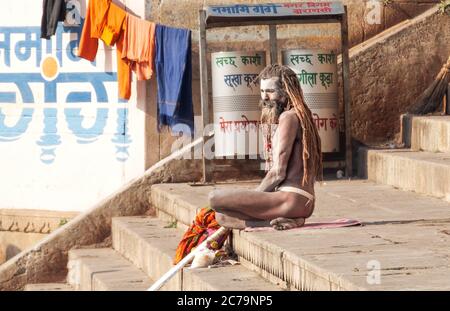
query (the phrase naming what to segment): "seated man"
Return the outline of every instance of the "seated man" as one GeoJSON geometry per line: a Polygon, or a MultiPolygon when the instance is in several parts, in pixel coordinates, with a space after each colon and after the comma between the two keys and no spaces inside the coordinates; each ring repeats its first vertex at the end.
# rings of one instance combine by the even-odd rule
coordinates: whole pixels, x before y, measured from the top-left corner
{"type": "Polygon", "coordinates": [[[266,161],[268,172],[256,190],[216,190],[209,193],[210,207],[216,211],[216,219],[220,225],[229,228],[242,229],[246,227],[271,226],[279,230],[283,230],[302,226],[307,218],[312,215],[314,208],[314,182],[322,179],[322,158],[320,138],[310,110],[306,105],[300,85],[296,75],[289,67],[277,65],[269,65],[260,74],[261,99],[260,104],[262,110],[261,123],[265,131],[266,161]]]}

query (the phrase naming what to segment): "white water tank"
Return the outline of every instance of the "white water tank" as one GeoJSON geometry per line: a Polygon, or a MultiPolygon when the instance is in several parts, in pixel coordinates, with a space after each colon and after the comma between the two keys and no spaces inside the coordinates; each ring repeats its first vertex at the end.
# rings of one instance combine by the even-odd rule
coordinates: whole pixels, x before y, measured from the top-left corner
{"type": "Polygon", "coordinates": [[[305,99],[307,105],[311,110],[315,124],[318,129],[322,144],[322,153],[339,152],[339,121],[338,98],[338,83],[336,54],[330,51],[302,49],[282,51],[283,60],[283,64],[289,67],[297,74],[305,99]]]}
{"type": "Polygon", "coordinates": [[[235,51],[231,52],[219,52],[211,54],[213,108],[214,118],[215,142],[215,157],[234,156],[246,156],[244,155],[257,156],[259,153],[259,139],[258,135],[261,111],[259,107],[260,95],[260,86],[257,78],[259,74],[266,66],[266,61],[265,52],[235,51]]]}

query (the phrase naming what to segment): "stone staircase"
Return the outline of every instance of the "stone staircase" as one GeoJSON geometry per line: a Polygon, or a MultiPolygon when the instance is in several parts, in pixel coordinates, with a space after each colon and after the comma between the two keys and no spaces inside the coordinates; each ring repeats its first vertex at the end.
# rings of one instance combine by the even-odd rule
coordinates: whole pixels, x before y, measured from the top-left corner
{"type": "MultiPolygon", "coordinates": [[[[175,228],[169,222],[153,217],[118,217],[113,219],[112,226],[112,248],[90,249],[73,249],[69,253],[67,284],[31,284],[26,286],[25,290],[30,291],[43,290],[47,291],[52,290],[65,291],[70,290],[93,291],[142,291],[148,288],[158,279],[173,266],[172,261],[177,245],[185,231],[175,228]]],[[[241,265],[232,265],[207,269],[185,269],[177,274],[164,286],[162,290],[228,291],[232,290],[271,291],[282,290],[279,286],[274,285],[262,278],[257,274],[241,265]]]]}
{"type": "MultiPolygon", "coordinates": [[[[435,289],[450,288],[448,280],[450,263],[448,247],[450,223],[450,204],[444,201],[397,190],[387,185],[381,185],[365,180],[329,181],[316,188],[317,204],[315,214],[308,222],[319,222],[344,218],[355,218],[363,221],[364,227],[315,230],[294,230],[283,232],[253,232],[233,231],[232,245],[242,264],[273,283],[295,290],[363,290],[416,289],[436,286],[435,289]],[[368,283],[369,267],[374,261],[380,263],[379,271],[382,282],[368,283]],[[431,277],[436,285],[430,284],[431,277]]],[[[159,217],[168,217],[178,211],[177,221],[186,226],[191,220],[189,215],[193,214],[207,202],[207,194],[214,187],[194,187],[184,184],[161,184],[152,186],[152,203],[159,208],[159,217]]],[[[216,187],[231,187],[250,188],[255,186],[247,184],[216,185],[216,187]]]]}
{"type": "MultiPolygon", "coordinates": [[[[369,180],[329,180],[316,187],[316,211],[308,223],[348,218],[361,220],[363,226],[345,228],[255,232],[233,231],[231,245],[239,259],[239,265],[200,269],[182,269],[162,290],[368,290],[450,290],[450,203],[446,201],[450,192],[450,117],[419,117],[412,120],[411,135],[411,149],[391,150],[362,150],[369,180]]],[[[229,187],[247,189],[255,187],[256,183],[247,182],[199,186],[184,184],[158,184],[152,186],[150,202],[156,211],[156,217],[117,217],[112,220],[112,249],[76,249],[69,252],[67,284],[28,284],[25,290],[145,290],[172,267],[172,259],[177,245],[184,231],[194,218],[196,212],[208,203],[207,195],[212,189],[229,187]]]]}
{"type": "Polygon", "coordinates": [[[405,134],[406,139],[405,143],[411,149],[367,150],[363,151],[364,164],[363,166],[366,170],[362,175],[376,182],[393,186],[406,191],[411,191],[435,197],[444,199],[450,202],[450,116],[429,116],[425,117],[412,117],[409,121],[409,131],[405,134]]]}

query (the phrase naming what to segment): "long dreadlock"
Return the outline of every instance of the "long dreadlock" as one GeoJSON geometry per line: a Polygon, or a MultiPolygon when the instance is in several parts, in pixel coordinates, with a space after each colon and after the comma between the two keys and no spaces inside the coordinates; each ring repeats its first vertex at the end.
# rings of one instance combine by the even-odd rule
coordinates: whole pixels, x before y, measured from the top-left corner
{"type": "Polygon", "coordinates": [[[302,186],[311,179],[312,175],[318,181],[323,180],[322,165],[322,161],[321,142],[319,134],[312,117],[312,113],[305,103],[303,93],[299,82],[296,73],[288,67],[276,64],[272,65],[268,65],[260,74],[258,78],[261,79],[269,79],[273,77],[279,77],[283,91],[287,94],[287,109],[294,109],[299,120],[302,131],[302,143],[303,147],[302,156],[304,172],[302,180],[302,186]]]}

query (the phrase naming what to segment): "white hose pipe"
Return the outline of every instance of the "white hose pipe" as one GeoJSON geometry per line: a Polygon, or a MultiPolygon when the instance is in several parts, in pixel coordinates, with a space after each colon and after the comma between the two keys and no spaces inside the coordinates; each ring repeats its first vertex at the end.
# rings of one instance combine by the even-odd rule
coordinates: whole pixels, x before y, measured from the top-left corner
{"type": "Polygon", "coordinates": [[[198,252],[206,247],[207,243],[211,241],[216,239],[222,235],[226,234],[229,229],[221,227],[210,236],[197,247],[182,259],[178,264],[173,267],[167,272],[149,288],[148,287],[147,291],[157,291],[163,286],[180,270],[186,265],[193,260],[193,259],[198,252]]]}

